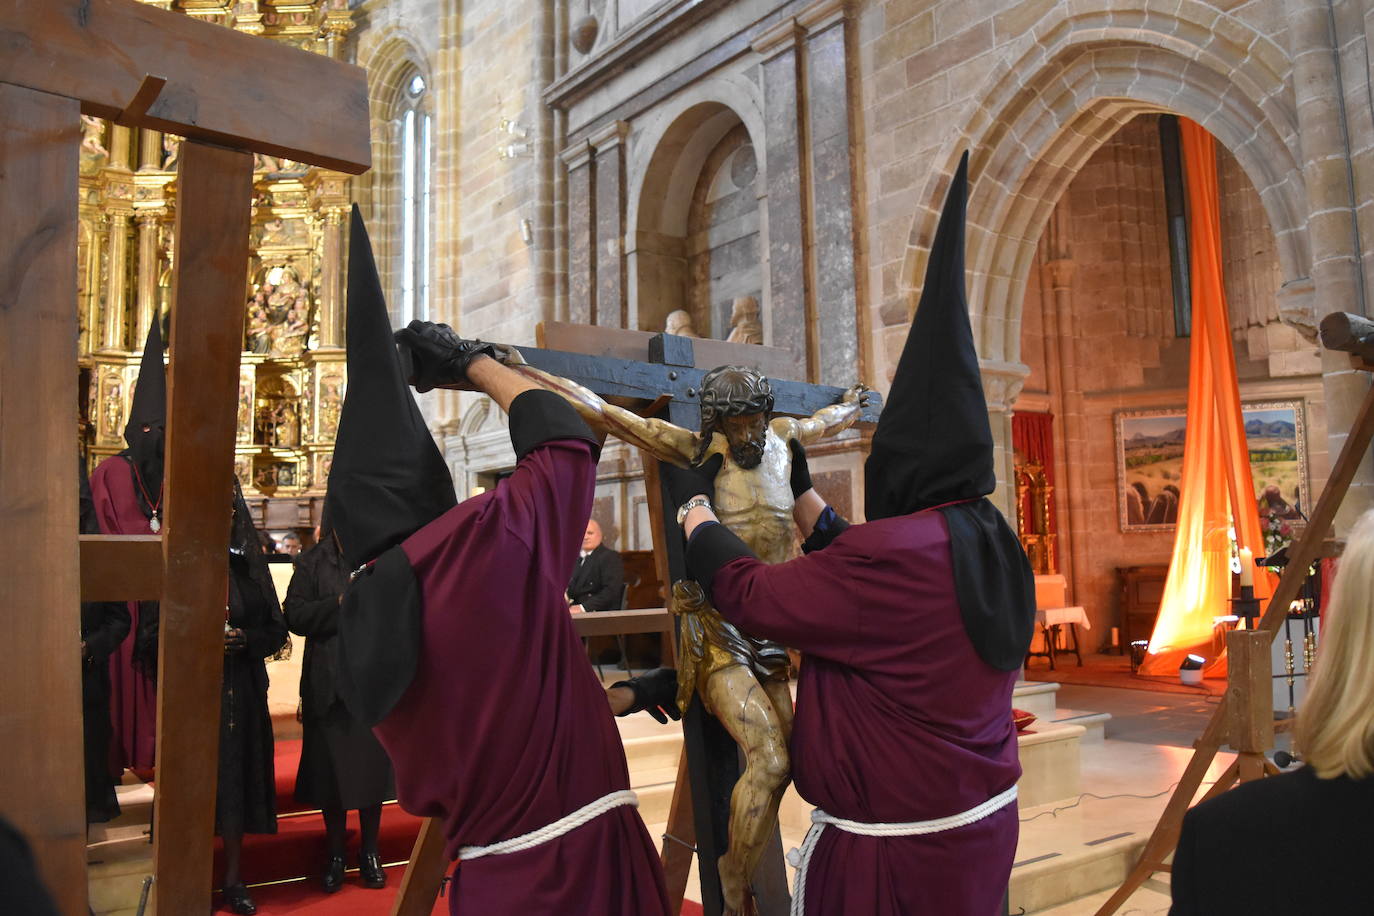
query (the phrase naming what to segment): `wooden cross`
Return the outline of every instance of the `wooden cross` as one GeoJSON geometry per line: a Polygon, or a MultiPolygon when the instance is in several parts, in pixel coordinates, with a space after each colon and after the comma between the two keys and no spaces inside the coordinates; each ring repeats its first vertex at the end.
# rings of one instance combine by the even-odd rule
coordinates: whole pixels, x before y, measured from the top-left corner
{"type": "Polygon", "coordinates": [[[357,174],[371,165],[365,73],[353,66],[128,0],[0,0],[0,296],[0,551],[8,565],[4,604],[11,658],[0,674],[0,742],[15,778],[0,783],[0,809],[30,839],[44,880],[66,916],[87,914],[78,602],[85,600],[161,599],[153,894],[162,913],[196,912],[210,902],[232,463],[250,224],[253,151],[357,174]],[[178,168],[166,460],[165,538],[78,536],[76,471],[78,154],[82,113],[186,137],[178,168]],[[307,92],[309,109],[283,103],[281,86],[307,92]]]}
{"type": "MultiPolygon", "coordinates": [[[[699,387],[708,367],[731,364],[756,367],[769,377],[775,399],[774,413],[805,416],[839,402],[846,389],[789,380],[785,377],[796,369],[793,354],[776,348],[583,325],[544,323],[538,329],[539,348],[517,348],[528,365],[579,383],[601,397],[633,402],[680,427],[696,430],[700,424],[699,387]]],[[[684,745],[661,854],[671,903],[680,911],[695,846],[705,916],[720,916],[722,899],[716,861],[727,849],[730,794],[740,773],[738,748],[724,728],[704,710],[697,696],[683,719],[684,745]]],[[[443,858],[443,838],[436,822],[424,822],[392,916],[428,916],[448,864],[443,858]]],[[[645,480],[658,576],[666,589],[685,576],[684,542],[660,483],[656,461],[645,455],[645,480]]],[[[670,631],[675,621],[665,609],[580,614],[573,620],[579,635],[670,631]]],[[[786,916],[790,903],[779,833],[777,829],[753,880],[760,916],[786,916]]],[[[881,398],[874,392],[858,423],[877,423],[881,398]]]]}
{"type": "MultiPolygon", "coordinates": [[[[1111,897],[1097,911],[1095,916],[1112,916],[1153,873],[1172,871],[1166,860],[1176,847],[1184,819],[1221,745],[1229,743],[1238,753],[1237,760],[1227,768],[1201,800],[1209,800],[1237,784],[1278,772],[1262,753],[1272,747],[1274,732],[1269,647],[1300,591],[1312,564],[1322,557],[1335,555],[1327,536],[1359,466],[1367,460],[1374,437],[1374,387],[1369,388],[1304,532],[1289,549],[1289,560],[1265,612],[1254,630],[1228,633],[1228,651],[1234,651],[1227,690],[1195,745],[1194,753],[1134,867],[1111,897]]],[[[1321,322],[1322,341],[1328,349],[1351,351],[1351,368],[1374,373],[1374,325],[1359,317],[1334,312],[1321,322]]]]}

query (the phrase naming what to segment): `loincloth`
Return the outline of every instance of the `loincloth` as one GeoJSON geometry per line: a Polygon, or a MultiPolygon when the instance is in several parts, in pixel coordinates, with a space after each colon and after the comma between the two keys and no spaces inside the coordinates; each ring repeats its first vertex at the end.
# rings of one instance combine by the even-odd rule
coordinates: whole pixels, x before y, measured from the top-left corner
{"type": "Polygon", "coordinates": [[[695,689],[704,692],[705,683],[717,672],[736,665],[747,667],[760,682],[788,679],[790,661],[784,646],[776,642],[746,634],[724,619],[706,598],[699,584],[691,580],[678,580],[672,587],[671,611],[681,618],[678,670],[678,707],[685,713],[695,689]]]}

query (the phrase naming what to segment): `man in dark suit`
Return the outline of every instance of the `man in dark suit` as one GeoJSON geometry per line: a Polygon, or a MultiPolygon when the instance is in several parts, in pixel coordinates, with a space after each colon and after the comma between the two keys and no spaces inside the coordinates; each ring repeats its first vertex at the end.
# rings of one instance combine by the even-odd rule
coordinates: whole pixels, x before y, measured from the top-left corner
{"type": "Polygon", "coordinates": [[[595,520],[589,520],[582,544],[580,554],[567,590],[567,596],[572,613],[603,611],[621,609],[624,580],[623,561],[619,553],[604,546],[601,528],[595,520]]]}

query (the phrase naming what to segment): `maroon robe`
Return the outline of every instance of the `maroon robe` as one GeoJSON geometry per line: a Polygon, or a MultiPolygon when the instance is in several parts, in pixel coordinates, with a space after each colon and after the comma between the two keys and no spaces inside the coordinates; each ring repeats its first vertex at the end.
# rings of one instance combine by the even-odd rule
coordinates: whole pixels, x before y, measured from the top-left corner
{"type": "MultiPolygon", "coordinates": [[[[464,845],[486,845],[535,831],[610,793],[630,788],[620,735],[569,615],[563,593],[578,554],[593,499],[596,459],[590,442],[558,439],[535,447],[494,490],[458,504],[401,544],[420,586],[422,639],[417,669],[407,692],[375,730],[394,764],[399,800],[405,811],[441,820],[450,858],[464,845]]],[[[480,858],[454,873],[450,911],[461,916],[548,913],[600,916],[653,916],[670,912],[658,855],[637,811],[622,805],[558,838],[526,851],[480,858]]]]}
{"type": "MultiPolygon", "coordinates": [[[[134,667],[132,657],[139,619],[139,602],[131,600],[128,604],[131,620],[130,632],[112,655],[110,664],[111,714],[114,732],[111,744],[111,756],[117,769],[128,768],[148,769],[155,765],[156,706],[156,684],[134,667]]],[[[147,517],[140,506],[128,460],[116,454],[102,461],[91,475],[90,486],[101,533],[113,535],[152,535],[147,517]]]]}
{"type": "MultiPolygon", "coordinates": [[[[711,597],[722,615],[748,632],[782,642],[803,652],[791,748],[792,774],[800,796],[833,816],[866,823],[926,821],[963,813],[1010,788],[1020,776],[1016,739],[1009,712],[1016,672],[999,671],[981,661],[967,635],[956,598],[948,530],[940,512],[928,511],[851,526],[826,548],[780,565],[766,565],[751,557],[736,558],[715,573],[711,597]]],[[[883,838],[855,835],[827,825],[810,860],[805,895],[805,913],[877,916],[993,916],[1000,913],[1018,838],[1017,806],[1010,804],[979,822],[937,834],[883,838]]]]}

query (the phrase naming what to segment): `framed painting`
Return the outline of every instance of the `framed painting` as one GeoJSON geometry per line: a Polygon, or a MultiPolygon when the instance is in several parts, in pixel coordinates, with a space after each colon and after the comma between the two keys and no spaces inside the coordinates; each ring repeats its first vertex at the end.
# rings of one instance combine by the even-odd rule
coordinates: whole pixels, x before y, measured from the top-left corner
{"type": "MultiPolygon", "coordinates": [[[[1182,483],[1183,453],[1188,421],[1183,409],[1119,410],[1115,416],[1115,426],[1120,529],[1124,532],[1171,531],[1175,526],[1182,483]]],[[[1250,463],[1255,487],[1255,496],[1262,515],[1275,514],[1282,518],[1294,518],[1310,509],[1306,461],[1306,435],[1302,400],[1242,404],[1250,463]]]]}

